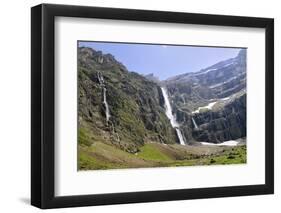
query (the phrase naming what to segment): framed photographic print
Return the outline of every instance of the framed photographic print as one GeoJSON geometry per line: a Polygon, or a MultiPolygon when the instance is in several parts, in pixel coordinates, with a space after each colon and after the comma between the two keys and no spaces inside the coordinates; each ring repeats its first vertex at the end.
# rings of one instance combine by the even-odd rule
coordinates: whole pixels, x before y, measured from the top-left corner
{"type": "Polygon", "coordinates": [[[32,107],[31,204],[41,208],[51,208],[143,202],[267,194],[273,193],[274,187],[274,20],[269,18],[244,17],[170,12],[43,4],[31,8],[32,70],[32,107]]]}

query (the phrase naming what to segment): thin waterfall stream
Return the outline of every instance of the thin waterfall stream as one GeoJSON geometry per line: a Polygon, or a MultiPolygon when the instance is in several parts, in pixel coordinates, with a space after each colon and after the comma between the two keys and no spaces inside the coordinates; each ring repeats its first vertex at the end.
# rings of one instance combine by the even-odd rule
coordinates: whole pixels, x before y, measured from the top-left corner
{"type": "Polygon", "coordinates": [[[108,122],[110,117],[109,105],[108,105],[106,96],[106,92],[107,90],[105,86],[104,79],[101,73],[99,71],[98,73],[98,79],[101,86],[103,90],[103,103],[105,106],[106,121],[108,122]]]}
{"type": "Polygon", "coordinates": [[[192,116],[192,121],[195,129],[198,129],[198,125],[196,123],[194,118],[192,116]]]}
{"type": "Polygon", "coordinates": [[[108,123],[110,116],[109,107],[107,102],[106,95],[106,87],[104,87],[103,90],[103,102],[105,106],[106,112],[106,120],[108,123]]]}

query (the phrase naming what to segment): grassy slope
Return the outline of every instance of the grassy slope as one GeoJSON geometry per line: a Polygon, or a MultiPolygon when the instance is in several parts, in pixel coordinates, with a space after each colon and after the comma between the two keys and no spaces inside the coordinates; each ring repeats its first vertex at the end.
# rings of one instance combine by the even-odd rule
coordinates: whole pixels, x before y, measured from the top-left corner
{"type": "Polygon", "coordinates": [[[165,145],[158,143],[147,143],[143,146],[140,149],[135,155],[122,150],[107,142],[109,136],[103,133],[97,134],[92,133],[97,131],[92,131],[87,128],[79,128],[78,161],[78,168],[82,170],[109,169],[128,168],[162,167],[177,166],[206,165],[225,164],[233,164],[246,163],[246,146],[229,147],[209,146],[183,146],[176,144],[165,145]]]}
{"type": "Polygon", "coordinates": [[[137,154],[131,154],[121,150],[111,145],[99,142],[97,142],[90,146],[86,146],[85,144],[79,144],[79,169],[82,170],[105,169],[130,168],[158,167],[181,166],[204,165],[231,164],[235,164],[246,163],[246,146],[228,147],[204,146],[190,146],[170,145],[166,145],[155,143],[148,143],[143,146],[137,154]]]}

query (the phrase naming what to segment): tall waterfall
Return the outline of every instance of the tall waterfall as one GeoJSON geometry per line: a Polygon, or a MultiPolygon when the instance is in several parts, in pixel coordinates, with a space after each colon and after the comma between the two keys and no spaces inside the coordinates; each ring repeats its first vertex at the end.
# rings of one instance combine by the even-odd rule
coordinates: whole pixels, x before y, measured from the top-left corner
{"type": "Polygon", "coordinates": [[[171,124],[174,129],[176,130],[177,136],[181,145],[185,145],[184,137],[183,136],[179,128],[179,125],[177,121],[176,122],[176,117],[172,114],[172,110],[168,96],[166,89],[163,87],[161,87],[161,89],[164,99],[166,111],[166,115],[170,121],[171,124]]]}
{"type": "Polygon", "coordinates": [[[98,79],[101,86],[103,90],[103,103],[105,106],[106,121],[108,122],[110,117],[109,105],[108,105],[106,96],[106,92],[107,90],[105,86],[104,79],[101,73],[99,71],[98,73],[98,79]]]}
{"type": "Polygon", "coordinates": [[[196,129],[198,129],[198,126],[195,121],[193,117],[192,116],[192,121],[195,128],[196,129]]]}

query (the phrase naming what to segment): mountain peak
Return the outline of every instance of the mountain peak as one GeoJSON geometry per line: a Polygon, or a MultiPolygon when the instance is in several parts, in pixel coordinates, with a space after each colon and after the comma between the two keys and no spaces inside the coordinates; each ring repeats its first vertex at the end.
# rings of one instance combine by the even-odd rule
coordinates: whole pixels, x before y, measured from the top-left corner
{"type": "Polygon", "coordinates": [[[159,78],[152,73],[148,73],[150,74],[144,75],[145,78],[149,80],[157,83],[160,82],[159,78]]]}

